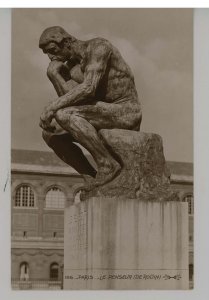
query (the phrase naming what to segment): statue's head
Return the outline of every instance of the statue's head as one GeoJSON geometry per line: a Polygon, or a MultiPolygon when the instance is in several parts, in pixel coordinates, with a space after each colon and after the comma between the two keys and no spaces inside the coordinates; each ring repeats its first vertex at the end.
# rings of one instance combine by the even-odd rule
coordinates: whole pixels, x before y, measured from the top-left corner
{"type": "Polygon", "coordinates": [[[39,46],[43,51],[45,53],[49,56],[50,60],[59,60],[64,62],[64,61],[68,60],[72,57],[73,53],[72,49],[71,48],[71,44],[76,41],[76,39],[65,31],[62,27],[57,26],[53,26],[53,27],[46,28],[41,35],[39,42],[39,46]]]}

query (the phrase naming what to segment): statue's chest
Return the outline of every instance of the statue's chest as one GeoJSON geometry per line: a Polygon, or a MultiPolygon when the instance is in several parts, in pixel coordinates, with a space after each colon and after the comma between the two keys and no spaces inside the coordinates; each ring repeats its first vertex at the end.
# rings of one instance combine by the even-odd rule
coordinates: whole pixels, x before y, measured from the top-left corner
{"type": "Polygon", "coordinates": [[[70,71],[71,79],[79,83],[82,83],[84,79],[83,73],[81,69],[81,65],[77,65],[73,67],[70,71]]]}

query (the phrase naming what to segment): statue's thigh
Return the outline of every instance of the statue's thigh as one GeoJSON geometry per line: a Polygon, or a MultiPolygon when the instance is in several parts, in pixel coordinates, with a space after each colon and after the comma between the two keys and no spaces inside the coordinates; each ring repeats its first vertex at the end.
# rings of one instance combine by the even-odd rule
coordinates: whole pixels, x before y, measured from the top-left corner
{"type": "Polygon", "coordinates": [[[110,129],[114,128],[129,129],[134,129],[136,123],[139,123],[140,115],[140,111],[134,108],[132,104],[130,103],[117,104],[101,102],[97,102],[96,104],[92,105],[88,105],[74,106],[62,109],[57,112],[56,117],[57,121],[60,123],[66,122],[66,120],[73,122],[74,118],[81,118],[86,120],[98,130],[101,129],[110,129]]]}
{"type": "Polygon", "coordinates": [[[90,123],[97,129],[114,128],[118,128],[129,129],[133,120],[134,119],[130,115],[131,108],[128,106],[116,104],[102,102],[98,102],[96,105],[92,105],[80,106],[74,107],[74,115],[76,115],[85,119],[90,123]]]}

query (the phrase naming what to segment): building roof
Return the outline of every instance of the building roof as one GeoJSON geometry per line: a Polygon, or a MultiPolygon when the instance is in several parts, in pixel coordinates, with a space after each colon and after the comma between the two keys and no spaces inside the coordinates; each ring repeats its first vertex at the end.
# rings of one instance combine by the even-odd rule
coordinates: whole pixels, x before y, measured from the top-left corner
{"type": "Polygon", "coordinates": [[[182,175],[193,176],[193,163],[185,162],[181,162],[167,161],[167,164],[169,168],[170,169],[172,174],[182,175]]]}
{"type": "Polygon", "coordinates": [[[66,167],[66,164],[60,159],[52,152],[40,151],[25,150],[19,149],[12,149],[11,156],[11,162],[15,164],[37,165],[48,166],[61,166],[66,167]]]}
{"type": "MultiPolygon", "coordinates": [[[[21,167],[22,170],[29,170],[32,166],[34,171],[41,168],[47,170],[52,173],[56,169],[57,171],[61,169],[69,174],[74,173],[75,175],[76,171],[66,164],[60,159],[52,152],[42,151],[25,150],[19,149],[12,149],[11,155],[12,169],[18,169],[21,167]],[[25,167],[22,169],[23,165],[25,167]]],[[[181,162],[167,161],[167,164],[171,172],[172,176],[176,176],[175,175],[183,177],[193,177],[193,164],[186,162],[181,162]]],[[[91,156],[89,154],[88,158],[91,163],[95,165],[91,156]]]]}
{"type": "MultiPolygon", "coordinates": [[[[16,149],[12,149],[11,154],[11,167],[13,172],[40,173],[49,174],[70,175],[81,176],[74,169],[65,163],[52,152],[46,151],[40,151],[16,149]]],[[[88,159],[93,166],[95,166],[95,163],[90,155],[88,155],[88,159]]]]}

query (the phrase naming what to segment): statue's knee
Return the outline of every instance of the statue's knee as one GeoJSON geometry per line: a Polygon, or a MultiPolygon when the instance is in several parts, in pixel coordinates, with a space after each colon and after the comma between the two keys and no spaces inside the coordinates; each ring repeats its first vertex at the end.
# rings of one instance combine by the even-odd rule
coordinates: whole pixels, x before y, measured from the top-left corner
{"type": "Polygon", "coordinates": [[[64,109],[60,109],[56,112],[55,117],[56,121],[59,123],[65,120],[66,118],[66,114],[64,109]]]}
{"type": "Polygon", "coordinates": [[[63,110],[58,110],[55,114],[55,118],[57,122],[61,121],[63,117],[63,110]]]}
{"type": "Polygon", "coordinates": [[[62,109],[58,110],[55,115],[55,118],[58,123],[62,123],[64,121],[65,123],[65,121],[70,119],[70,117],[74,115],[75,111],[74,107],[68,107],[70,108],[62,109]]]}

